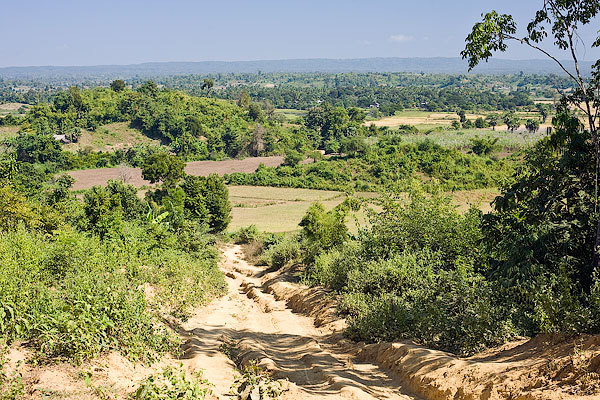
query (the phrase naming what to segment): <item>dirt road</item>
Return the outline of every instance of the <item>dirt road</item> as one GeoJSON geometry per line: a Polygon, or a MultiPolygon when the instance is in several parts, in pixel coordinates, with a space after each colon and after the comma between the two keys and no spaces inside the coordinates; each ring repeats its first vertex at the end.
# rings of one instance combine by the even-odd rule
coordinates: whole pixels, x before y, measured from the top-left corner
{"type": "Polygon", "coordinates": [[[316,327],[313,318],[292,312],[283,301],[279,301],[262,290],[261,279],[265,273],[263,269],[249,265],[243,260],[240,246],[229,245],[223,249],[221,267],[227,275],[229,290],[227,295],[216,300],[185,324],[183,335],[187,339],[185,345],[184,363],[191,369],[204,369],[203,376],[215,385],[214,393],[219,398],[226,398],[234,378],[235,364],[243,364],[253,359],[258,361],[261,366],[271,371],[276,379],[287,379],[291,382],[289,390],[283,394],[283,399],[409,399],[414,398],[403,391],[402,385],[376,365],[358,361],[338,345],[339,337],[326,326],[316,327]]]}

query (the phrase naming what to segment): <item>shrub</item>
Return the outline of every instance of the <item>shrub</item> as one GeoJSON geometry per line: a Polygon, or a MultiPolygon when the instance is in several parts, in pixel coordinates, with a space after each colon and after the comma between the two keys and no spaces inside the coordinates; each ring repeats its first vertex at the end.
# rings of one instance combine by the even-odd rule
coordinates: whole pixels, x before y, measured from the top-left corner
{"type": "Polygon", "coordinates": [[[234,240],[236,244],[247,244],[256,241],[260,240],[260,233],[255,225],[249,225],[251,226],[241,228],[233,234],[234,240]]]}
{"type": "Polygon", "coordinates": [[[383,340],[413,339],[429,346],[465,355],[502,342],[515,333],[506,310],[495,295],[498,289],[479,272],[486,270],[486,259],[481,247],[481,214],[473,210],[461,216],[451,204],[449,198],[438,193],[426,195],[417,187],[412,189],[408,200],[396,197],[384,197],[379,204],[381,211],[370,213],[370,226],[360,231],[356,240],[347,242],[342,246],[322,247],[306,270],[304,279],[314,283],[323,284],[342,293],[341,311],[348,315],[348,333],[355,339],[372,341],[383,340]]]}
{"type": "Polygon", "coordinates": [[[207,381],[200,378],[200,374],[196,374],[192,379],[188,378],[185,371],[181,365],[175,369],[170,367],[164,368],[162,375],[154,374],[147,378],[131,396],[131,400],[169,400],[173,399],[190,400],[202,400],[212,393],[211,385],[207,381]]]}
{"type": "Polygon", "coordinates": [[[291,238],[286,238],[277,243],[272,246],[265,252],[264,257],[267,261],[268,265],[275,268],[281,268],[290,262],[296,259],[300,256],[300,244],[297,237],[289,237],[291,238]]]}

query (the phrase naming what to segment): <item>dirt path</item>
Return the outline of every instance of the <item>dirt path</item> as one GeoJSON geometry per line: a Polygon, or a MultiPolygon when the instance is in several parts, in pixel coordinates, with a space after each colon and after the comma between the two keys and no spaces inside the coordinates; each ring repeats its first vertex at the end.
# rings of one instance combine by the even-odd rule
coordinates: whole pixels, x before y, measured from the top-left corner
{"type": "Polygon", "coordinates": [[[339,338],[326,327],[316,328],[312,318],[294,313],[283,303],[261,289],[261,276],[265,275],[263,269],[249,265],[243,260],[240,245],[224,247],[221,267],[227,275],[229,290],[227,295],[216,300],[185,324],[182,333],[186,339],[184,361],[190,368],[204,370],[204,377],[215,385],[214,394],[219,398],[226,398],[233,380],[235,363],[221,351],[226,347],[237,362],[243,364],[255,359],[278,379],[287,379],[291,382],[290,389],[283,394],[283,399],[407,399],[415,398],[403,392],[401,384],[376,365],[355,360],[352,355],[343,351],[336,343],[339,338]]]}

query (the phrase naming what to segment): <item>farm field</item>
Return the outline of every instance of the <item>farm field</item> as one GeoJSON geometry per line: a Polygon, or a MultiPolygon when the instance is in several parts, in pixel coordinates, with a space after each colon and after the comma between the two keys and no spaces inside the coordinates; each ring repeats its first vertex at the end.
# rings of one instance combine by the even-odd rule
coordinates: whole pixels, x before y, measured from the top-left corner
{"type": "MultiPolygon", "coordinates": [[[[109,180],[121,180],[129,184],[139,187],[150,185],[150,182],[143,179],[140,168],[124,167],[91,169],[72,171],[68,172],[75,180],[72,190],[79,190],[88,189],[96,185],[105,186],[109,180]]],[[[283,161],[283,157],[279,156],[273,156],[269,157],[255,157],[238,160],[210,161],[202,161],[188,162],[184,171],[188,174],[198,176],[207,176],[213,173],[220,175],[236,172],[254,172],[261,163],[267,166],[279,166],[283,161]]]]}
{"type": "Polygon", "coordinates": [[[20,111],[22,107],[27,108],[28,108],[28,104],[16,103],[2,103],[4,104],[0,104],[0,117],[10,114],[17,115],[21,114],[20,111]]]}
{"type": "MultiPolygon", "coordinates": [[[[312,203],[319,202],[323,204],[328,211],[344,201],[345,196],[343,192],[289,188],[241,186],[229,186],[229,194],[232,205],[232,220],[229,226],[229,231],[234,231],[253,224],[261,231],[270,232],[288,232],[300,230],[298,224],[312,203]]],[[[497,189],[482,189],[454,192],[452,196],[455,204],[460,211],[466,211],[471,204],[479,207],[482,211],[487,212],[491,210],[490,203],[498,194],[497,189]]],[[[355,195],[366,199],[375,197],[376,193],[362,192],[355,195]]],[[[353,218],[349,218],[350,231],[357,232],[357,226],[353,218]]],[[[356,216],[361,224],[365,222],[365,212],[359,211],[356,216]]]]}
{"type": "MultiPolygon", "coordinates": [[[[387,127],[392,129],[397,128],[402,125],[412,125],[421,130],[433,129],[437,127],[449,127],[453,120],[458,120],[457,113],[432,112],[413,110],[406,110],[395,113],[395,115],[372,120],[367,120],[364,124],[368,126],[372,124],[378,127],[387,127]]],[[[516,112],[517,116],[524,120],[528,118],[539,118],[539,113],[530,112],[516,112]]],[[[479,117],[485,118],[487,113],[471,114],[466,113],[466,117],[470,120],[474,120],[479,117]]],[[[549,118],[546,124],[540,125],[540,130],[545,130],[546,127],[551,126],[549,118]]],[[[495,130],[506,130],[506,125],[498,125],[495,130]]],[[[486,131],[489,129],[483,129],[479,131],[486,131]]],[[[523,125],[519,130],[524,130],[523,125]]]]}
{"type": "Polygon", "coordinates": [[[438,132],[438,131],[427,134],[408,134],[402,136],[402,141],[410,143],[419,143],[425,140],[430,140],[439,145],[444,147],[462,150],[469,150],[472,145],[472,140],[477,137],[482,138],[498,138],[497,144],[502,150],[510,152],[515,151],[532,146],[542,138],[546,136],[546,130],[540,130],[535,133],[530,133],[526,131],[513,132],[498,129],[494,130],[484,129],[468,129],[456,131],[451,130],[438,132]]]}

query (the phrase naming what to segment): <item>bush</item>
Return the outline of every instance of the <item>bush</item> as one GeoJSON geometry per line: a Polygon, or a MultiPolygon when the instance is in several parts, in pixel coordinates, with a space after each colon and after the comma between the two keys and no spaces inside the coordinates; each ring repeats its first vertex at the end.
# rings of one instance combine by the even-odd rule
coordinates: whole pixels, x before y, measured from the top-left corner
{"type": "Polygon", "coordinates": [[[290,262],[299,258],[300,254],[300,244],[297,237],[289,237],[291,238],[286,238],[275,244],[266,250],[263,257],[266,259],[268,265],[275,268],[282,268],[290,262]]]}
{"type": "Polygon", "coordinates": [[[381,211],[370,213],[370,226],[360,231],[357,239],[334,247],[324,246],[315,255],[314,262],[307,266],[305,277],[307,281],[326,285],[342,294],[341,311],[348,315],[348,332],[354,339],[371,341],[384,340],[413,339],[429,346],[464,355],[471,354],[488,346],[499,344],[514,334],[508,313],[495,295],[498,289],[479,272],[486,270],[486,258],[482,250],[481,217],[479,212],[471,211],[463,215],[459,214],[450,202],[449,198],[440,194],[426,195],[418,187],[413,188],[408,200],[395,197],[385,197],[379,204],[381,211]]]}
{"type": "Polygon", "coordinates": [[[202,400],[212,393],[211,385],[207,381],[200,378],[200,374],[196,374],[193,378],[189,379],[181,365],[175,369],[170,367],[164,368],[162,375],[154,374],[147,378],[131,396],[131,400],[169,400],[173,399],[190,400],[202,400]]]}
{"type": "Polygon", "coordinates": [[[241,228],[233,234],[235,244],[247,244],[256,241],[260,240],[260,233],[255,225],[249,225],[251,226],[241,228]]]}
{"type": "Polygon", "coordinates": [[[216,251],[204,245],[202,252],[188,253],[177,249],[177,240],[171,241],[172,245],[164,249],[153,244],[149,230],[132,223],[124,223],[124,243],[108,242],[73,231],[59,231],[52,237],[19,229],[12,232],[0,233],[0,298],[0,335],[12,340],[29,340],[41,359],[64,359],[78,363],[108,349],[116,349],[130,358],[148,361],[167,351],[177,351],[177,342],[162,326],[153,311],[169,312],[178,317],[185,317],[191,308],[224,289],[223,279],[216,265],[216,251]]]}
{"type": "Polygon", "coordinates": [[[457,265],[455,269],[447,271],[439,268],[437,254],[426,251],[420,252],[408,252],[387,260],[370,262],[362,270],[356,269],[351,270],[348,277],[348,285],[340,308],[349,314],[349,336],[362,340],[385,340],[412,339],[427,346],[453,352],[460,355],[472,354],[487,347],[500,344],[515,334],[502,312],[494,303],[493,290],[481,275],[474,274],[469,266],[457,265]]]}

